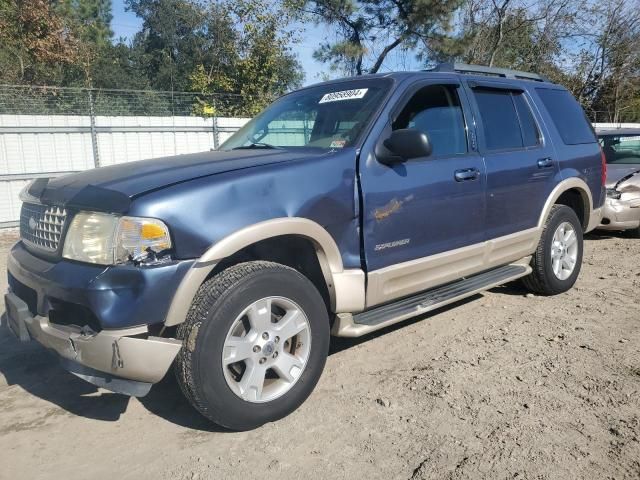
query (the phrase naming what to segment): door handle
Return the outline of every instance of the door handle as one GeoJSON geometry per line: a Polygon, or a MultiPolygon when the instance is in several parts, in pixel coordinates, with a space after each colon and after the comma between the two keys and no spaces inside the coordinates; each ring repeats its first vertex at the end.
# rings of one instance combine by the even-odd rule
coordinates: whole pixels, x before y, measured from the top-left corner
{"type": "Polygon", "coordinates": [[[475,168],[470,168],[466,169],[456,170],[454,173],[454,177],[457,182],[470,181],[478,179],[480,174],[479,170],[475,168]]]}
{"type": "Polygon", "coordinates": [[[538,167],[541,168],[548,168],[553,166],[553,159],[549,157],[544,158],[540,159],[537,162],[538,167]]]}

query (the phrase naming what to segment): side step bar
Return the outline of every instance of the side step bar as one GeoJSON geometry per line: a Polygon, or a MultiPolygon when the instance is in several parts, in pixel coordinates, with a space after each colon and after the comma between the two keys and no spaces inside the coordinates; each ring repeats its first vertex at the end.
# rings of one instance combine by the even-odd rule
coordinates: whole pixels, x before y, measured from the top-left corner
{"type": "Polygon", "coordinates": [[[528,275],[532,271],[530,265],[512,264],[493,269],[486,272],[458,280],[448,284],[391,303],[376,307],[354,315],[350,314],[338,314],[331,333],[336,336],[349,337],[358,337],[410,318],[436,309],[494,287],[528,275]]]}

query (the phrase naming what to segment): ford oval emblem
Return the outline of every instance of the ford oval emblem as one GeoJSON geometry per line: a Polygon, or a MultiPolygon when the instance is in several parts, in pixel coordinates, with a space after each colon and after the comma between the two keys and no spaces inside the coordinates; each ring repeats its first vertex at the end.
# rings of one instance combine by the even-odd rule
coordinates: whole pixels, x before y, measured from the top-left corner
{"type": "Polygon", "coordinates": [[[38,223],[32,216],[29,220],[28,224],[31,230],[35,230],[37,227],[38,223]]]}

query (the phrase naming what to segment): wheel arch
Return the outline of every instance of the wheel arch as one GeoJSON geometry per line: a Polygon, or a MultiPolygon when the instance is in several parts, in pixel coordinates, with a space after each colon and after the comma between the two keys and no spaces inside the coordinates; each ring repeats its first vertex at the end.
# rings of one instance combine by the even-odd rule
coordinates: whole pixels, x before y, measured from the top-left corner
{"type": "MultiPolygon", "coordinates": [[[[285,217],[257,223],[243,228],[225,237],[211,246],[194,264],[187,273],[175,293],[165,320],[165,327],[175,326],[183,322],[199,287],[213,274],[235,263],[242,258],[243,253],[253,250],[258,250],[257,246],[261,245],[264,252],[264,245],[276,245],[268,242],[285,242],[291,239],[300,239],[313,247],[326,292],[327,300],[330,311],[335,313],[360,311],[364,308],[365,286],[365,275],[361,269],[344,269],[339,248],[331,236],[322,226],[311,220],[297,217],[285,217]]],[[[278,260],[268,256],[265,258],[252,258],[264,260],[278,260]]],[[[309,278],[318,287],[318,278],[309,278]]],[[[324,292],[319,288],[324,297],[324,292]]]]}
{"type": "Polygon", "coordinates": [[[539,218],[538,227],[541,230],[544,226],[553,205],[560,204],[565,205],[573,209],[576,213],[585,231],[591,230],[591,221],[593,210],[593,201],[590,189],[584,180],[577,177],[571,177],[560,182],[552,191],[544,205],[543,210],[539,218]]]}

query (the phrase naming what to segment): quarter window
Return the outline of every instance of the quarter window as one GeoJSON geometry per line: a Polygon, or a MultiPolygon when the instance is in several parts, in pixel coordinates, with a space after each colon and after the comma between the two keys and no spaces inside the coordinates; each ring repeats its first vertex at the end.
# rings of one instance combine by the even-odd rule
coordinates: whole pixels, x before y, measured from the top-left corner
{"type": "Polygon", "coordinates": [[[522,92],[485,88],[475,88],[474,93],[482,121],[485,140],[487,149],[494,150],[516,149],[538,145],[540,141],[539,131],[530,109],[522,92]]]}
{"type": "Polygon", "coordinates": [[[592,143],[596,142],[595,134],[581,106],[568,91],[554,89],[538,88],[537,92],[554,123],[563,141],[567,145],[572,145],[592,143]]]}
{"type": "Polygon", "coordinates": [[[467,152],[466,134],[463,113],[459,98],[455,87],[443,85],[431,85],[421,89],[413,96],[392,125],[393,130],[410,128],[419,130],[427,134],[431,143],[433,155],[438,156],[462,154],[467,152]]]}

